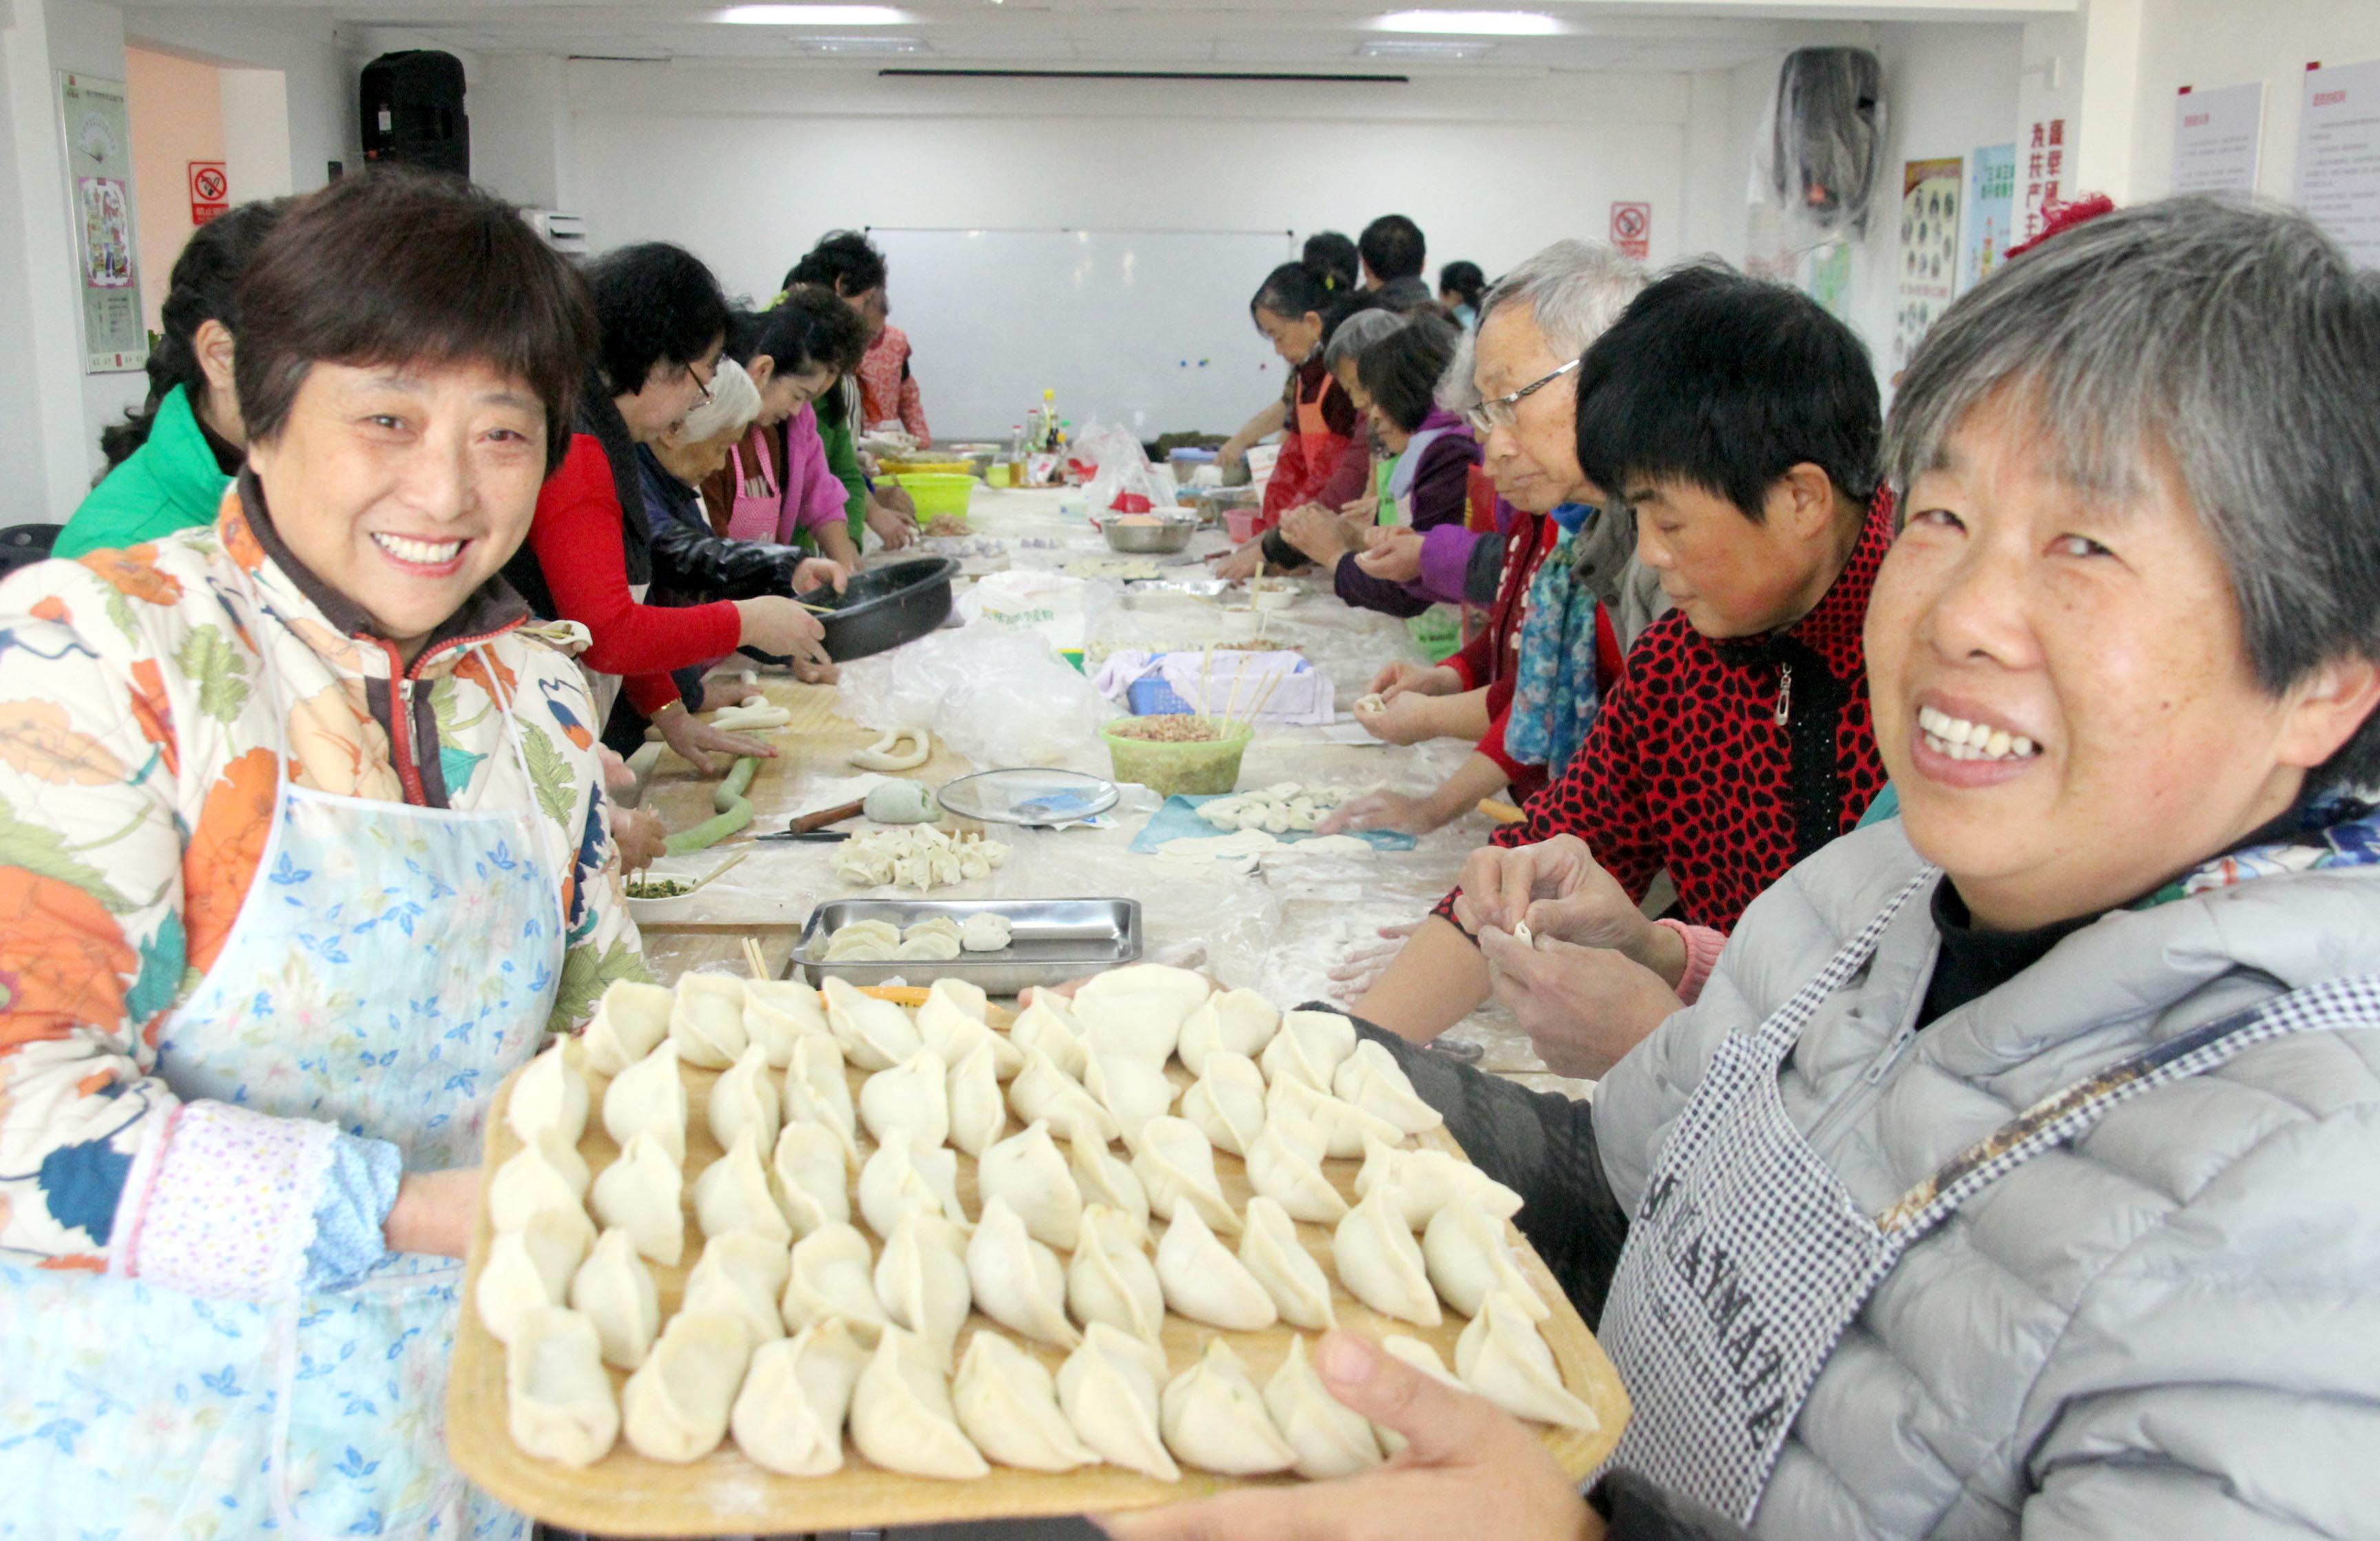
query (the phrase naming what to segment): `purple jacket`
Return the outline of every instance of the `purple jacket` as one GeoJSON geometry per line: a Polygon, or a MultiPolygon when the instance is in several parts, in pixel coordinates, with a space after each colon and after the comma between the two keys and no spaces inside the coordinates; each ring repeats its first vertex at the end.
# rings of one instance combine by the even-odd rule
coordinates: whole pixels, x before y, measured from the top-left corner
{"type": "Polygon", "coordinates": [[[1347,604],[1404,618],[1418,615],[1436,601],[1460,602],[1463,596],[1463,576],[1473,548],[1481,537],[1465,528],[1468,472],[1480,460],[1482,449],[1462,419],[1441,409],[1434,409],[1415,433],[1435,435],[1417,454],[1409,446],[1390,490],[1410,506],[1410,526],[1425,534],[1422,576],[1411,585],[1376,577],[1362,571],[1352,553],[1342,558],[1334,569],[1334,591],[1347,604]]]}

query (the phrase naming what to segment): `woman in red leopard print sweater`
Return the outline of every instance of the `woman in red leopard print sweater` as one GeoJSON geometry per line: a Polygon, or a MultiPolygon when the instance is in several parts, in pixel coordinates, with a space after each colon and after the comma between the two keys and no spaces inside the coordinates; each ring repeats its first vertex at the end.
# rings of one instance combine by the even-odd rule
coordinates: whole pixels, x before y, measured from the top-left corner
{"type": "MultiPolygon", "coordinates": [[[[1603,953],[1634,969],[1616,999],[1569,999],[1563,1019],[1620,1052],[1695,990],[1743,907],[1791,866],[1854,826],[1885,783],[1870,721],[1861,632],[1875,573],[1893,536],[1889,507],[1874,477],[1881,410],[1866,353],[1848,329],[1797,292],[1700,267],[1652,285],[1586,353],[1579,372],[1577,432],[1581,469],[1636,515],[1639,562],[1658,572],[1674,610],[1642,634],[1569,770],[1492,841],[1494,851],[1532,850],[1535,862],[1474,856],[1462,888],[1444,901],[1354,1009],[1406,1037],[1426,1042],[1486,1000],[1494,982],[1475,939],[1483,927],[1507,932],[1525,919],[1550,960],[1603,953]],[[1679,890],[1676,916],[1648,925],[1634,907],[1663,869],[1679,890]]],[[[1601,1068],[1572,1059],[1572,1074],[1601,1068]]]]}

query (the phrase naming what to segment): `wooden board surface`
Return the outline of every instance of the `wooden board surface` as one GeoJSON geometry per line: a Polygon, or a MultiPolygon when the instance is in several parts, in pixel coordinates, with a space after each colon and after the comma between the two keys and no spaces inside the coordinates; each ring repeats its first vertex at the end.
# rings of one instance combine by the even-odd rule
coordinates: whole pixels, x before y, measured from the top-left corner
{"type": "MultiPolygon", "coordinates": [[[[526,1456],[507,1436],[504,1348],[486,1332],[472,1303],[492,1238],[485,1202],[472,1243],[449,1389],[448,1443],[458,1467],[492,1496],[544,1522],[613,1536],[686,1536],[765,1534],[1119,1511],[1177,1501],[1247,1484],[1185,1469],[1180,1483],[1165,1484],[1111,1465],[1052,1475],[994,1466],[990,1476],[968,1482],[934,1481],[880,1470],[847,1446],[843,1471],[825,1478],[783,1478],[747,1461],[729,1439],[707,1458],[685,1466],[653,1462],[622,1443],[590,1469],[575,1470],[526,1456]]],[[[1591,1435],[1545,1427],[1544,1442],[1565,1470],[1583,1478],[1609,1453],[1628,1416],[1628,1401],[1612,1365],[1532,1248],[1508,1228],[1528,1279],[1554,1314],[1541,1328],[1571,1389],[1596,1410],[1602,1426],[1591,1435]]],[[[695,1178],[721,1152],[702,1116],[715,1073],[681,1065],[688,1090],[686,1255],[678,1268],[653,1267],[665,1320],[675,1311],[703,1239],[690,1213],[695,1178]]],[[[1378,1316],[1337,1283],[1326,1227],[1300,1222],[1299,1236],[1330,1279],[1340,1326],[1376,1337],[1400,1332],[1432,1343],[1451,1369],[1463,1318],[1449,1308],[1434,1330],[1378,1316]]],[[[1212,1336],[1228,1338],[1259,1386],[1274,1372],[1296,1330],[1282,1324],[1260,1332],[1224,1332],[1168,1312],[1163,1341],[1172,1374],[1192,1366],[1212,1336]]],[[[579,1149],[597,1173],[618,1155],[600,1119],[605,1078],[589,1074],[590,1118],[579,1149]]],[[[508,1080],[491,1112],[483,1172],[490,1174],[520,1146],[503,1117],[513,1089],[508,1080]]],[[[1243,1211],[1252,1192],[1240,1159],[1219,1150],[1215,1160],[1225,1194],[1243,1211]]],[[[979,1213],[973,1160],[960,1154],[959,1190],[969,1214],[979,1213]]],[[[1352,1203],[1358,1161],[1327,1162],[1332,1182],[1352,1203]]],[[[1006,1334],[1055,1372],[1064,1351],[1006,1334]]],[[[959,1352],[977,1329],[1002,1330],[978,1312],[961,1333],[959,1352]]],[[[1461,1155],[1441,1128],[1417,1142],[1461,1155]]],[[[853,1221],[880,1253],[881,1244],[857,1218],[853,1221]]],[[[1177,1061],[1170,1071],[1179,1084],[1189,1078],[1177,1061]]],[[[1261,1485],[1297,1481],[1281,1476],[1253,1479],[1261,1485]]],[[[1020,1128],[1012,1112],[1004,1134],[1020,1128]]]]}

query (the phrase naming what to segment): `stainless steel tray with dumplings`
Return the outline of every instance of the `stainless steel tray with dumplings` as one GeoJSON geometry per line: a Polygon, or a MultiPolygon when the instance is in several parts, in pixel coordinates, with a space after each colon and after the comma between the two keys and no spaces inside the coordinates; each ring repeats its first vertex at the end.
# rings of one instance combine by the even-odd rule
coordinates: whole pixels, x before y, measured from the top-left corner
{"type": "Polygon", "coordinates": [[[966,981],[995,996],[1014,996],[1028,987],[1053,986],[1140,960],[1145,943],[1140,903],[1127,899],[1077,899],[975,901],[844,899],[821,904],[812,913],[792,953],[793,976],[819,985],[831,976],[865,989],[896,978],[919,983],[945,977],[966,981]],[[903,930],[939,916],[964,928],[971,916],[997,914],[1011,924],[1010,946],[999,952],[967,953],[950,960],[825,961],[831,937],[844,927],[867,920],[882,921],[903,930]]]}

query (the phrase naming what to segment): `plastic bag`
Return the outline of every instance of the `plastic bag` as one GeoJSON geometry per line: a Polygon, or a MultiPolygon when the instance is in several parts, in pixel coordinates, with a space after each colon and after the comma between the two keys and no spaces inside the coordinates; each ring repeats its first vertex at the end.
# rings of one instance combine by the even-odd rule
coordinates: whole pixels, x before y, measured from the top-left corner
{"type": "Polygon", "coordinates": [[[1074,452],[1075,459],[1094,468],[1086,489],[1087,505],[1095,520],[1109,514],[1148,513],[1172,509],[1178,499],[1178,489],[1172,470],[1151,466],[1137,438],[1123,427],[1094,427],[1087,429],[1074,452]]]}
{"type": "Polygon", "coordinates": [[[905,727],[925,728],[979,770],[1025,766],[1061,767],[1105,774],[1107,757],[1099,728],[1119,713],[1082,674],[1054,654],[1039,637],[979,623],[957,630],[941,630],[893,651],[843,665],[842,710],[864,726],[880,731],[905,727]]]}
{"type": "Polygon", "coordinates": [[[1882,173],[1880,162],[1887,127],[1880,66],[1876,54],[1863,48],[1826,47],[1799,49],[1784,59],[1770,103],[1768,130],[1755,157],[1752,202],[1755,210],[1773,210],[1786,250],[1798,252],[1843,236],[1856,237],[1865,232],[1873,194],[1882,173]]]}
{"type": "Polygon", "coordinates": [[[960,611],[969,621],[984,623],[1003,630],[1039,637],[1050,648],[1062,652],[1081,652],[1089,630],[1090,592],[1084,579],[1041,569],[1019,568],[986,576],[959,599],[960,611]]]}

